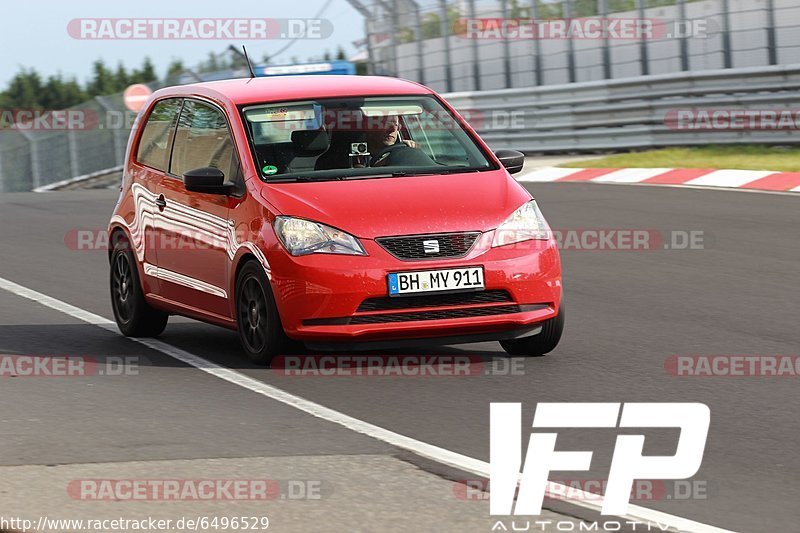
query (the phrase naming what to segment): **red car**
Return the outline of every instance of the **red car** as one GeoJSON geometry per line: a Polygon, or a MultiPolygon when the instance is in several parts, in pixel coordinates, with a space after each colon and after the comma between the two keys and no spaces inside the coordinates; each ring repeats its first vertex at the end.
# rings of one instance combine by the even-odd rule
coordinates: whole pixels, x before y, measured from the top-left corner
{"type": "Polygon", "coordinates": [[[120,196],[109,225],[112,245],[110,286],[115,319],[124,335],[154,337],[163,331],[172,313],[238,330],[243,348],[252,360],[262,363],[302,342],[312,349],[392,347],[422,339],[442,344],[498,340],[509,354],[539,356],[556,348],[564,325],[560,257],[548,226],[531,195],[509,175],[522,169],[524,155],[507,149],[493,153],[461,116],[432,90],[413,82],[385,77],[335,76],[302,76],[265,79],[240,79],[172,87],[155,92],[140,114],[130,136],[120,196]]]}

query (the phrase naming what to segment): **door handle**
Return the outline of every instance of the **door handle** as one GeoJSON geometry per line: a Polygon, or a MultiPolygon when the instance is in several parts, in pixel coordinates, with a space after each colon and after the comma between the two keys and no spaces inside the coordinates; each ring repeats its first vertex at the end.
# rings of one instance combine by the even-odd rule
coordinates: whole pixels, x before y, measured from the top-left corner
{"type": "Polygon", "coordinates": [[[164,196],[162,195],[161,194],[155,202],[156,206],[162,211],[165,209],[167,204],[164,196]]]}

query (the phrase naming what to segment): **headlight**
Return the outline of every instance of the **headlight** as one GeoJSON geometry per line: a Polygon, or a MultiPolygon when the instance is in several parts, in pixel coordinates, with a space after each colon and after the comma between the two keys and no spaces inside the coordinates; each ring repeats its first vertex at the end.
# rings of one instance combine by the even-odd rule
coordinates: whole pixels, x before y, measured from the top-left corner
{"type": "Polygon", "coordinates": [[[535,201],[532,200],[522,206],[509,216],[497,229],[494,236],[492,247],[496,247],[529,240],[548,240],[550,233],[548,225],[544,218],[535,201]]]}
{"type": "Polygon", "coordinates": [[[298,256],[317,253],[356,255],[367,255],[360,242],[351,235],[335,228],[320,223],[298,218],[278,216],[274,223],[274,228],[279,239],[286,249],[294,256],[298,256]]]}

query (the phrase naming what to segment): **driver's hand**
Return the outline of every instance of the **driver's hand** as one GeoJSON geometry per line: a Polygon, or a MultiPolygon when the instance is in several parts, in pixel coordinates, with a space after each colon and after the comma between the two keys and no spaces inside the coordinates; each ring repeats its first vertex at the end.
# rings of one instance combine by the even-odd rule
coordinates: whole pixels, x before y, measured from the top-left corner
{"type": "Polygon", "coordinates": [[[411,148],[418,148],[418,143],[412,140],[403,140],[402,142],[404,143],[411,148]]]}

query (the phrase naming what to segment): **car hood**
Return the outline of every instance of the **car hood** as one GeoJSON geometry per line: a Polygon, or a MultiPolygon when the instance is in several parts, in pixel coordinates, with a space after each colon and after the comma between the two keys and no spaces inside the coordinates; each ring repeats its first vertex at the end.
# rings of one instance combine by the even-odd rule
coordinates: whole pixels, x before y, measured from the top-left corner
{"type": "Polygon", "coordinates": [[[530,198],[528,192],[513,180],[503,168],[499,170],[445,175],[417,176],[314,182],[298,182],[263,185],[261,195],[279,214],[309,219],[341,229],[361,238],[475,230],[485,231],[494,229],[514,211],[530,198]]]}

